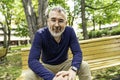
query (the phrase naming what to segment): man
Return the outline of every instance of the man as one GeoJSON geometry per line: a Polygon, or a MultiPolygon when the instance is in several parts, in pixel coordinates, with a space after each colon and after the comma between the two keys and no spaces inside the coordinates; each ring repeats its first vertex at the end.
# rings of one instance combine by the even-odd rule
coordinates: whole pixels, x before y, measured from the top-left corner
{"type": "Polygon", "coordinates": [[[88,64],[86,62],[82,61],[82,52],[79,45],[77,38],[74,31],[72,27],[67,26],[67,18],[65,10],[61,7],[55,7],[50,10],[48,10],[47,18],[47,22],[48,26],[38,30],[35,35],[30,52],[29,57],[28,63],[30,69],[26,75],[28,75],[26,78],[26,80],[42,80],[40,79],[47,80],[75,80],[76,75],[78,75],[79,79],[80,80],[91,80],[91,73],[90,73],[88,64]],[[73,55],[73,59],[71,60],[68,59],[68,51],[69,47],[71,50],[73,55]]]}

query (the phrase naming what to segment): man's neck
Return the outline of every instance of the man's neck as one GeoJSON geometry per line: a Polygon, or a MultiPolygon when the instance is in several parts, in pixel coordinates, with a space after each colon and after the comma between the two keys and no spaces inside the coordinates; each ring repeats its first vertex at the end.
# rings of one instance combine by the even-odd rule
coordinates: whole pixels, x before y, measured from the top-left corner
{"type": "Polygon", "coordinates": [[[58,44],[60,42],[61,38],[61,36],[57,37],[54,37],[55,40],[58,44]]]}

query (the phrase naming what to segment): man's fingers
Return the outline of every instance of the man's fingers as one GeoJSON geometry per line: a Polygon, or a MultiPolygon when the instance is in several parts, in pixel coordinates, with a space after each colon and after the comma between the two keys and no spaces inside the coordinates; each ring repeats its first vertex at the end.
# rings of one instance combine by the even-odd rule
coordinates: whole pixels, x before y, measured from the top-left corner
{"type": "Polygon", "coordinates": [[[75,80],[70,76],[69,75],[68,80],[75,80]]]}
{"type": "Polygon", "coordinates": [[[56,76],[53,80],[65,80],[61,75],[60,76],[56,76]]]}
{"type": "Polygon", "coordinates": [[[68,80],[68,76],[64,76],[64,80],[68,80]]]}
{"type": "Polygon", "coordinates": [[[62,74],[64,72],[62,71],[59,72],[55,75],[58,76],[62,74]]]}
{"type": "Polygon", "coordinates": [[[62,75],[63,77],[69,74],[68,71],[61,71],[56,74],[56,76],[58,76],[62,75]]]}

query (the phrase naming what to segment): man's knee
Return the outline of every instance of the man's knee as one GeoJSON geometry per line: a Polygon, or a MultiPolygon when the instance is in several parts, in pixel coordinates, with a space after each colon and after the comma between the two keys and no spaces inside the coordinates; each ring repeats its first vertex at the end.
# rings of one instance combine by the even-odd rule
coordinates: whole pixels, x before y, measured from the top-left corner
{"type": "Polygon", "coordinates": [[[19,78],[15,80],[40,80],[40,76],[39,78],[32,70],[28,69],[28,70],[23,71],[19,78]]]}
{"type": "Polygon", "coordinates": [[[81,64],[80,68],[78,72],[78,76],[80,80],[91,80],[91,74],[88,63],[84,61],[81,63],[81,64]]]}
{"type": "Polygon", "coordinates": [[[80,68],[83,70],[86,69],[90,70],[89,69],[89,65],[86,61],[82,61],[80,68]]]}
{"type": "Polygon", "coordinates": [[[77,73],[84,75],[84,74],[88,75],[92,74],[90,72],[89,64],[85,61],[82,61],[79,72],[77,73]]]}

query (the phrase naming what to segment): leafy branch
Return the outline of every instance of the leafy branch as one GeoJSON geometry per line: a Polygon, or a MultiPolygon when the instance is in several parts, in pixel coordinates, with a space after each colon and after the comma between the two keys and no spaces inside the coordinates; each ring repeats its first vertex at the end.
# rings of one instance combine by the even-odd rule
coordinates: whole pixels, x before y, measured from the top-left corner
{"type": "Polygon", "coordinates": [[[114,0],[116,1],[112,1],[114,2],[106,6],[100,7],[99,8],[93,7],[89,5],[86,5],[84,6],[95,10],[103,9],[108,7],[111,6],[119,0],[114,0]]]}

